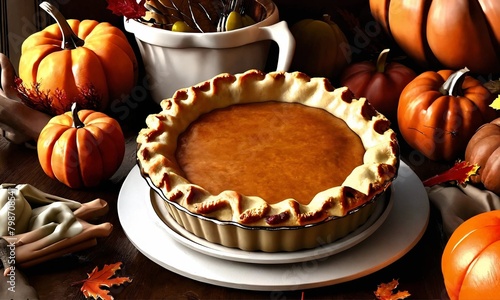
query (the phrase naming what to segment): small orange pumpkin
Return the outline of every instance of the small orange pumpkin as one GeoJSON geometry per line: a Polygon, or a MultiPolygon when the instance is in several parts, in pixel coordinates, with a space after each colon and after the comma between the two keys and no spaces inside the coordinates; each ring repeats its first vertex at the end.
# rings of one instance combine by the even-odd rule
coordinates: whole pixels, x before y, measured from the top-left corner
{"type": "Polygon", "coordinates": [[[110,178],[120,166],[124,156],[125,148],[124,135],[118,122],[114,119],[101,112],[86,110],[77,111],[75,103],[72,107],[72,111],[53,117],[41,131],[37,144],[37,151],[40,164],[46,174],[72,188],[91,187],[97,186],[103,181],[110,178]]]}
{"type": "Polygon", "coordinates": [[[500,196],[500,117],[481,126],[471,138],[467,146],[465,153],[465,160],[471,163],[479,165],[478,176],[474,176],[470,179],[476,183],[482,183],[486,189],[491,190],[500,196]]]}
{"type": "Polygon", "coordinates": [[[355,97],[365,97],[375,108],[389,119],[393,124],[397,125],[397,112],[400,95],[405,86],[416,77],[416,73],[408,67],[395,61],[387,62],[389,49],[384,49],[379,55],[376,61],[366,61],[355,63],[348,65],[342,73],[340,84],[347,87],[354,93],[355,97]]]}
{"type": "Polygon", "coordinates": [[[442,272],[446,289],[451,300],[468,299],[497,299],[500,294],[500,210],[495,210],[479,214],[467,220],[459,226],[452,234],[445,247],[442,257],[442,272]]]}
{"type": "Polygon", "coordinates": [[[455,72],[451,70],[427,71],[420,74],[405,87],[400,96],[397,116],[399,129],[406,142],[413,148],[419,151],[429,159],[439,161],[453,161],[463,156],[468,142],[479,127],[485,123],[490,122],[496,117],[496,111],[490,105],[493,100],[493,96],[480,81],[468,75],[469,70],[465,68],[455,72]]]}
{"type": "Polygon", "coordinates": [[[100,23],[94,20],[65,20],[62,16],[54,7],[50,7],[50,12],[59,23],[48,26],[44,29],[29,36],[22,44],[21,55],[19,65],[19,77],[22,81],[25,89],[35,90],[22,99],[30,106],[53,115],[60,114],[69,111],[72,103],[77,102],[80,107],[102,111],[106,109],[111,100],[117,99],[130,92],[137,82],[138,65],[134,52],[125,35],[121,30],[106,22],[100,23]]]}

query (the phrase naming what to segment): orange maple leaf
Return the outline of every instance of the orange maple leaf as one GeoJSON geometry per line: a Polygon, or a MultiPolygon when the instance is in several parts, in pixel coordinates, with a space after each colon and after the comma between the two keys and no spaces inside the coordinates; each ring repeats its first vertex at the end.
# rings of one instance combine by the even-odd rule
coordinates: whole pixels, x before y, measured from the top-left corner
{"type": "Polygon", "coordinates": [[[109,293],[109,288],[116,285],[120,285],[127,282],[131,282],[132,279],[125,277],[116,277],[112,278],[115,274],[120,268],[122,263],[117,261],[117,263],[106,265],[99,271],[96,266],[90,274],[89,273],[87,279],[80,281],[84,283],[81,290],[86,298],[100,299],[105,300],[112,300],[114,299],[109,293]],[[104,287],[108,288],[108,289],[101,289],[104,287]]]}
{"type": "Polygon", "coordinates": [[[393,293],[393,290],[396,289],[399,283],[398,280],[394,279],[391,282],[387,283],[383,283],[379,285],[377,289],[374,293],[378,300],[397,300],[404,299],[410,296],[410,293],[407,291],[398,291],[395,293],[393,293]]]}

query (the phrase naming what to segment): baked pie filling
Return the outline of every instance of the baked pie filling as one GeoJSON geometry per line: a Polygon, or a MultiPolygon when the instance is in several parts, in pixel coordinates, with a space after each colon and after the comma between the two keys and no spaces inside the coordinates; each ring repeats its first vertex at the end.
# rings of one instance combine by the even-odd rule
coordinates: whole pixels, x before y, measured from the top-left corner
{"type": "Polygon", "coordinates": [[[271,204],[275,204],[285,199],[291,198],[306,206],[316,194],[333,186],[340,186],[353,169],[363,163],[362,158],[365,151],[359,137],[352,132],[343,121],[323,110],[294,103],[272,102],[246,104],[234,105],[205,114],[196,121],[181,135],[177,149],[176,158],[187,179],[192,183],[204,187],[209,193],[216,195],[226,190],[234,190],[244,195],[261,197],[271,204]],[[333,153],[345,153],[345,156],[331,155],[333,153]],[[238,122],[238,127],[233,126],[238,122]]]}
{"type": "Polygon", "coordinates": [[[175,202],[194,214],[251,227],[279,227],[302,226],[344,216],[386,191],[396,176],[399,163],[399,149],[395,133],[391,130],[389,121],[375,110],[364,98],[355,99],[347,88],[334,88],[326,79],[309,77],[299,72],[290,73],[280,72],[263,73],[254,69],[238,75],[222,74],[195,86],[177,91],[175,95],[161,103],[162,111],[147,117],[147,127],[139,132],[137,158],[141,171],[161,192],[166,201],[175,202]]]}

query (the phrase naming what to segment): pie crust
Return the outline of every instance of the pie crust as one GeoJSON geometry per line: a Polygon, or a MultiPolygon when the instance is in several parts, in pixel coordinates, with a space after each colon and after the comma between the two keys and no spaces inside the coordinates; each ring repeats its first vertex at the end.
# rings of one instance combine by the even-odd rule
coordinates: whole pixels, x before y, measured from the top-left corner
{"type": "Polygon", "coordinates": [[[346,87],[334,88],[328,80],[323,78],[311,78],[300,72],[276,72],[264,73],[254,69],[241,74],[221,74],[207,81],[185,89],[178,90],[172,98],[166,99],[161,102],[162,111],[148,116],[146,120],[147,128],[142,129],[137,138],[137,158],[142,174],[166,202],[183,208],[189,215],[196,216],[253,228],[292,228],[321,223],[332,219],[346,216],[351,212],[362,207],[386,191],[396,177],[399,164],[399,148],[395,133],[390,127],[390,121],[373,108],[365,98],[355,99],[352,94],[346,87]],[[267,102],[270,101],[296,103],[323,109],[346,123],[349,128],[359,137],[365,149],[363,163],[355,168],[341,185],[328,188],[318,193],[305,205],[291,198],[271,203],[260,197],[242,194],[234,190],[226,190],[216,194],[212,194],[202,186],[191,183],[186,177],[176,158],[179,137],[201,116],[214,110],[237,104],[267,102]]]}

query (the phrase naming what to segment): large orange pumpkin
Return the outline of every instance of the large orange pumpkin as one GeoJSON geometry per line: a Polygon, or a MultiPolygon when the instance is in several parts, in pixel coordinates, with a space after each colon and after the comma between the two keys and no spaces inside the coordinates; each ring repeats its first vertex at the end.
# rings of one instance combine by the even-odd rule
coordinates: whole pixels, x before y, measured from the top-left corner
{"type": "Polygon", "coordinates": [[[124,156],[125,146],[124,137],[119,122],[103,113],[90,110],[83,110],[77,111],[74,104],[72,111],[53,117],[42,130],[37,142],[37,149],[39,161],[44,172],[50,177],[58,180],[71,188],[92,187],[96,186],[113,175],[121,164],[124,156]]]}
{"type": "MultiPolygon", "coordinates": [[[[47,94],[48,97],[37,97],[37,99],[27,99],[27,104],[50,114],[60,114],[69,110],[72,103],[77,102],[80,107],[101,110],[106,109],[110,100],[118,99],[129,93],[136,83],[138,67],[136,58],[132,48],[123,32],[119,29],[106,22],[101,23],[93,20],[68,20],[68,24],[74,33],[83,41],[83,45],[68,43],[62,47],[63,34],[57,24],[50,25],[43,30],[30,35],[22,44],[22,52],[19,64],[19,76],[25,88],[40,91],[38,94],[47,94]]],[[[32,96],[37,94],[32,92],[32,96]]]]}
{"type": "Polygon", "coordinates": [[[446,289],[451,300],[465,299],[498,299],[500,292],[500,209],[488,212],[482,213],[467,220],[459,226],[452,234],[445,247],[442,257],[442,271],[446,289]]]}
{"type": "Polygon", "coordinates": [[[439,68],[459,69],[466,65],[471,71],[480,73],[500,72],[500,58],[498,54],[500,50],[500,0],[470,0],[466,1],[448,0],[419,0],[415,1],[399,0],[370,0],[370,8],[373,16],[392,37],[399,46],[411,57],[420,63],[427,66],[435,66],[439,64],[439,68]]]}
{"type": "Polygon", "coordinates": [[[493,100],[493,95],[477,80],[467,75],[468,69],[463,69],[456,72],[451,70],[429,71],[420,74],[405,87],[400,96],[398,108],[398,124],[401,134],[407,143],[431,160],[438,160],[453,161],[463,156],[466,147],[468,142],[478,128],[485,123],[492,121],[496,116],[495,110],[489,106],[493,100]]]}

